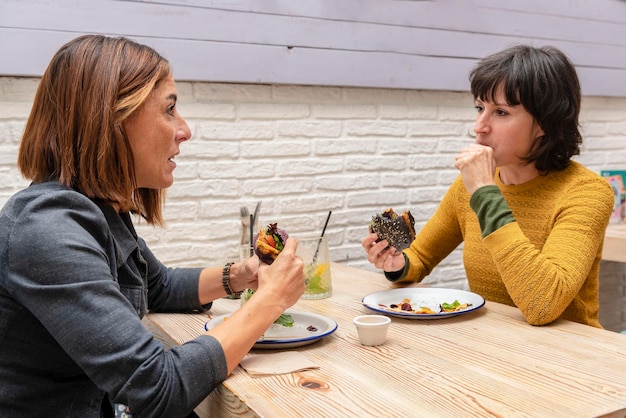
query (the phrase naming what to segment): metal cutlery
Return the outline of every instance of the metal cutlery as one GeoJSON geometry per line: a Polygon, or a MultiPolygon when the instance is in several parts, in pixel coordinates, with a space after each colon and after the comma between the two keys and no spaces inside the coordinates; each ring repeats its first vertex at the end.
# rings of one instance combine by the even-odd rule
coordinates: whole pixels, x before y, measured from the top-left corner
{"type": "Polygon", "coordinates": [[[241,236],[241,244],[250,244],[249,231],[251,227],[250,220],[250,215],[247,207],[243,205],[240,209],[240,213],[242,229],[241,236]]]}
{"type": "Polygon", "coordinates": [[[259,201],[256,205],[253,216],[253,220],[252,225],[254,230],[256,231],[258,228],[258,217],[260,210],[261,205],[261,201],[259,201]]]}

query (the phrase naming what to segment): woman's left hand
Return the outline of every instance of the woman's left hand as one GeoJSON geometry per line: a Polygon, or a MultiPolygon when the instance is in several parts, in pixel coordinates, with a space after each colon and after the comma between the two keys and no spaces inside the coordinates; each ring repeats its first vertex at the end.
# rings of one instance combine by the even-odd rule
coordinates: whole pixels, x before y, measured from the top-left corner
{"type": "Polygon", "coordinates": [[[231,280],[231,285],[238,289],[249,289],[256,290],[258,287],[258,272],[260,260],[257,255],[254,255],[238,265],[238,267],[235,278],[231,280]],[[236,284],[232,283],[232,282],[236,282],[236,284]]]}
{"type": "Polygon", "coordinates": [[[460,170],[462,178],[468,193],[473,194],[479,188],[486,185],[495,185],[494,179],[496,168],[496,163],[493,154],[493,149],[487,146],[476,144],[471,144],[462,150],[455,158],[455,167],[460,170]]]}

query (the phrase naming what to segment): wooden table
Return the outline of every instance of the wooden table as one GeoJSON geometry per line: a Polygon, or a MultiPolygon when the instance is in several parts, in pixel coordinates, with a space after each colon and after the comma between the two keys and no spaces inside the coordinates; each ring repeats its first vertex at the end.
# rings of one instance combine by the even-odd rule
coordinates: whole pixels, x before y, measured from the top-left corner
{"type": "MultiPolygon", "coordinates": [[[[236,416],[241,417],[426,417],[477,416],[560,417],[626,417],[626,336],[616,333],[562,320],[547,326],[535,327],[528,324],[516,308],[488,301],[483,308],[459,316],[433,320],[416,320],[393,318],[386,344],[378,347],[360,346],[352,320],[354,316],[373,312],[361,305],[361,297],[375,291],[388,289],[392,286],[379,274],[333,263],[332,272],[334,291],[332,298],[314,301],[299,301],[293,309],[321,314],[336,320],[339,326],[336,332],[310,345],[292,349],[303,353],[321,367],[316,370],[253,379],[240,367],[195,410],[202,417],[236,416]]],[[[180,344],[202,333],[204,324],[210,314],[149,314],[145,323],[158,337],[171,344],[180,344]]],[[[221,299],[214,303],[211,315],[227,314],[237,308],[240,301],[221,299]]],[[[253,353],[274,352],[256,349],[253,353]]]]}
{"type": "Polygon", "coordinates": [[[604,260],[611,261],[626,262],[626,224],[617,224],[613,223],[608,226],[606,231],[604,243],[602,259],[604,260]]]}

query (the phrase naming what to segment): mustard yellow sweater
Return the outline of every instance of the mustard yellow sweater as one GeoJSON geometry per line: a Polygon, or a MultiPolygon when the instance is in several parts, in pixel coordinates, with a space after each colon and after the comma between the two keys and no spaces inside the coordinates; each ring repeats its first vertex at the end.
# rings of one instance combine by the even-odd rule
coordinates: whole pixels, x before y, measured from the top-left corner
{"type": "Polygon", "coordinates": [[[421,281],[438,263],[463,242],[463,259],[470,290],[489,300],[518,307],[528,322],[533,325],[543,325],[562,318],[601,328],[598,318],[599,301],[598,292],[598,278],[604,235],[614,203],[613,193],[607,181],[575,161],[565,170],[538,177],[522,185],[504,185],[499,180],[499,172],[496,173],[496,183],[512,214],[509,221],[484,237],[476,214],[470,206],[470,198],[459,176],[448,190],[435,214],[421,230],[409,249],[405,249],[405,255],[410,262],[399,281],[404,282],[421,281]]]}

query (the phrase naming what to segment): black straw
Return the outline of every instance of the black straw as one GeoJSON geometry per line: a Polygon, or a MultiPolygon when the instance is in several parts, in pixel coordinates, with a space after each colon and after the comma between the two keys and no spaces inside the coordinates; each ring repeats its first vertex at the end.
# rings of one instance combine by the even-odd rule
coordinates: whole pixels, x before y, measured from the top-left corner
{"type": "Polygon", "coordinates": [[[320,238],[318,241],[317,247],[313,258],[313,263],[315,263],[316,262],[320,246],[322,240],[320,239],[324,237],[325,231],[329,222],[330,217],[332,213],[332,210],[330,210],[327,217],[321,233],[320,238]]]}

